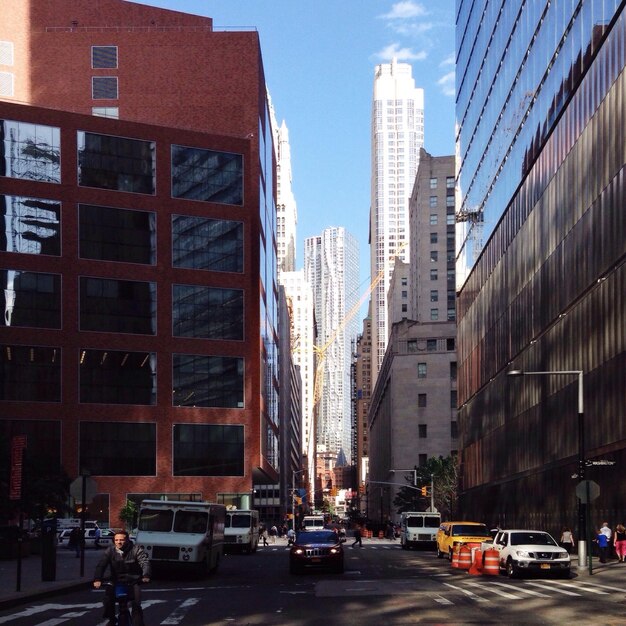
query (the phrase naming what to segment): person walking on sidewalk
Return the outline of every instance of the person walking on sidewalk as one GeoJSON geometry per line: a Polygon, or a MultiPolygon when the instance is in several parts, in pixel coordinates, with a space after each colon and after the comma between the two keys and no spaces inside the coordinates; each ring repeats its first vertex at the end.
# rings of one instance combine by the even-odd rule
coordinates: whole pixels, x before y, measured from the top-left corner
{"type": "Polygon", "coordinates": [[[355,539],[351,547],[353,547],[358,543],[360,548],[361,546],[362,548],[362,536],[361,529],[359,525],[357,525],[355,529],[354,534],[355,539]]]}
{"type": "Polygon", "coordinates": [[[619,562],[625,562],[626,558],[626,527],[622,524],[618,524],[615,531],[614,538],[614,545],[617,556],[619,562]]]}
{"type": "Polygon", "coordinates": [[[79,527],[74,527],[71,531],[69,535],[68,542],[68,549],[74,549],[76,558],[80,557],[81,545],[83,537],[83,533],[79,527]]]}
{"type": "Polygon", "coordinates": [[[596,538],[595,540],[598,545],[599,553],[599,557],[600,563],[607,563],[608,549],[609,544],[606,534],[602,532],[602,528],[596,531],[596,538]]]}

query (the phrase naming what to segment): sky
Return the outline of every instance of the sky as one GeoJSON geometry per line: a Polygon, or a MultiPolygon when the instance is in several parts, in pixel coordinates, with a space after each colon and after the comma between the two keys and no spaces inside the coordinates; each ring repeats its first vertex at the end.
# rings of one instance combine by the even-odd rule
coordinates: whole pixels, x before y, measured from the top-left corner
{"type": "Polygon", "coordinates": [[[411,63],[416,86],[425,89],[425,149],[434,156],[454,155],[454,0],[233,0],[140,0],[144,4],[210,17],[215,30],[258,30],[266,80],[279,125],[284,119],[289,131],[292,161],[292,184],[298,210],[296,267],[303,268],[304,240],[332,226],[345,227],[359,241],[360,275],[359,296],[365,292],[370,282],[368,231],[370,194],[370,124],[374,69],[377,64],[389,62],[394,55],[399,61],[411,63]]]}

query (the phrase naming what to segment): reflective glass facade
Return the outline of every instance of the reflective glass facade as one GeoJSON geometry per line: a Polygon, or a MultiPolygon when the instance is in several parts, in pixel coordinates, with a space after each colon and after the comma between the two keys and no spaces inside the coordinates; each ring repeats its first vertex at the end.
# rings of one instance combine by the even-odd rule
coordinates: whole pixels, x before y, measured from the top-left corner
{"type": "MultiPolygon", "coordinates": [[[[462,513],[508,526],[538,526],[557,532],[564,523],[575,528],[578,502],[574,492],[580,441],[576,425],[577,377],[552,374],[511,378],[504,375],[508,369],[547,372],[581,370],[584,374],[586,458],[626,461],[626,422],[624,415],[626,254],[624,107],[626,100],[626,16],[621,2],[593,0],[570,3],[538,2],[473,4],[465,0],[458,3],[457,32],[457,115],[459,122],[457,149],[461,158],[458,182],[465,211],[479,211],[479,219],[463,222],[460,273],[471,269],[459,295],[459,425],[462,453],[462,513]]],[[[594,505],[603,519],[622,519],[626,512],[612,468],[589,468],[586,477],[601,483],[601,496],[594,505]]]]}
{"type": "Polygon", "coordinates": [[[53,200],[4,195],[0,195],[0,217],[4,226],[4,230],[0,229],[0,251],[28,254],[38,254],[60,256],[60,251],[61,202],[53,200]]]}
{"type": "Polygon", "coordinates": [[[61,328],[61,276],[57,274],[51,274],[8,269],[0,269],[0,308],[3,313],[3,318],[1,323],[7,326],[42,328],[61,328]]]}
{"type": "Polygon", "coordinates": [[[183,198],[211,202],[239,205],[243,203],[243,155],[211,150],[172,145],[172,196],[176,198],[183,198]]]}
{"type": "Polygon", "coordinates": [[[6,345],[0,345],[0,401],[57,402],[61,401],[61,352],[59,348],[28,345],[6,345]]]}

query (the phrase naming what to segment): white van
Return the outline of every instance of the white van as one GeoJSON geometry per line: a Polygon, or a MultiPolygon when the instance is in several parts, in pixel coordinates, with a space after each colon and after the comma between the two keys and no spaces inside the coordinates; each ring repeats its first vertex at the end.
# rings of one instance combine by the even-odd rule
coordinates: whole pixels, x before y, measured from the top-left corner
{"type": "Polygon", "coordinates": [[[420,547],[433,547],[436,543],[437,532],[441,523],[441,515],[437,512],[403,512],[401,515],[400,528],[400,538],[401,548],[406,549],[420,547]]]}
{"type": "Polygon", "coordinates": [[[223,554],[224,539],[225,505],[203,502],[168,501],[160,500],[143,500],[140,507],[136,541],[148,554],[153,564],[178,562],[197,565],[210,572],[216,570],[223,554]]]}
{"type": "Polygon", "coordinates": [[[226,515],[224,535],[224,548],[226,552],[242,551],[249,554],[257,551],[259,540],[259,513],[255,510],[238,510],[226,510],[226,515]]]}
{"type": "Polygon", "coordinates": [[[324,527],[324,515],[307,515],[303,517],[302,524],[302,530],[308,531],[317,530],[322,530],[324,527]]]}

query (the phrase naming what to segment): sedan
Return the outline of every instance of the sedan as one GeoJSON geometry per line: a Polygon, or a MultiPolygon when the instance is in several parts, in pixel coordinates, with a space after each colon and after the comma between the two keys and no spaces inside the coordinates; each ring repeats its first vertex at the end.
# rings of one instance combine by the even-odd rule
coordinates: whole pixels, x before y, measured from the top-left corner
{"type": "Polygon", "coordinates": [[[338,534],[332,530],[315,530],[297,532],[294,543],[290,549],[289,562],[290,573],[294,574],[310,569],[327,569],[334,572],[343,573],[344,569],[344,550],[338,534]]]}
{"type": "MultiPolygon", "coordinates": [[[[114,531],[107,529],[101,529],[101,535],[99,541],[99,548],[105,548],[113,544],[114,531]]],[[[85,530],[85,548],[91,547],[95,547],[95,529],[89,528],[85,530]]],[[[69,541],[69,537],[72,529],[63,529],[58,536],[58,543],[67,546],[69,541]]]]}

